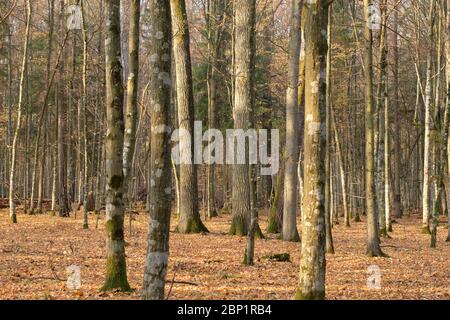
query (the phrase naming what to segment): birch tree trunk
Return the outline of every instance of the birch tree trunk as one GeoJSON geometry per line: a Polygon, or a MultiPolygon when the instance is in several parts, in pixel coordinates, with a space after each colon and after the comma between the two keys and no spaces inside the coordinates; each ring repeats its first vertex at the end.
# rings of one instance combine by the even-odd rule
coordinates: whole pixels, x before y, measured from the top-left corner
{"type": "Polygon", "coordinates": [[[383,254],[381,250],[380,243],[378,219],[377,211],[375,185],[375,172],[374,153],[375,149],[374,132],[374,118],[373,95],[373,60],[372,53],[373,39],[371,25],[370,7],[373,5],[372,0],[364,0],[364,8],[365,22],[364,33],[365,41],[364,64],[365,90],[365,159],[366,163],[365,176],[367,226],[367,254],[372,257],[377,256],[382,256],[383,254]]]}
{"type": "Polygon", "coordinates": [[[9,196],[10,218],[12,223],[17,223],[17,219],[15,199],[15,180],[16,166],[17,148],[22,119],[24,92],[25,75],[27,67],[28,55],[29,48],[30,28],[32,12],[32,6],[30,0],[26,0],[26,12],[27,12],[25,36],[23,47],[23,55],[20,74],[19,93],[18,103],[17,110],[17,120],[16,127],[14,131],[13,139],[11,149],[11,155],[9,196]]]}
{"type": "Polygon", "coordinates": [[[169,257],[169,239],[170,219],[172,195],[170,145],[170,131],[168,127],[171,107],[170,99],[171,95],[171,41],[172,37],[171,30],[171,10],[169,1],[149,0],[148,6],[151,24],[151,37],[150,56],[159,57],[156,59],[152,59],[150,65],[150,72],[156,76],[151,77],[149,91],[151,115],[151,126],[150,187],[150,217],[148,231],[148,245],[145,262],[142,298],[148,300],[164,300],[164,289],[169,257]]]}
{"type": "Polygon", "coordinates": [[[122,79],[120,23],[120,0],[110,0],[105,3],[106,34],[105,43],[106,75],[106,107],[107,117],[106,150],[106,216],[105,220],[106,230],[106,247],[107,261],[105,282],[101,290],[106,291],[116,289],[127,292],[131,289],[128,283],[127,277],[124,232],[124,203],[123,199],[124,189],[123,159],[124,127],[123,100],[124,96],[122,79]]]}
{"type": "Polygon", "coordinates": [[[304,197],[302,207],[302,233],[301,256],[299,282],[295,298],[305,300],[320,300],[325,298],[325,192],[326,166],[326,66],[327,40],[326,33],[328,21],[328,9],[329,1],[323,0],[303,2],[303,12],[306,58],[305,73],[305,114],[304,155],[304,197]]]}
{"type": "Polygon", "coordinates": [[[288,86],[286,94],[286,141],[285,162],[284,207],[282,231],[282,239],[286,241],[299,241],[300,237],[297,230],[296,222],[298,202],[298,172],[297,172],[299,157],[299,119],[298,96],[299,70],[299,64],[301,41],[301,25],[302,0],[292,0],[291,24],[289,48],[288,73],[288,86]]]}
{"type": "MultiPolygon", "coordinates": [[[[431,45],[427,55],[426,83],[425,94],[425,123],[424,146],[423,182],[422,199],[422,233],[430,234],[429,222],[430,216],[431,218],[430,204],[431,194],[430,196],[431,165],[430,160],[432,148],[431,149],[432,121],[432,112],[431,108],[432,98],[432,73],[432,60],[431,62],[433,51],[432,47],[431,45]]],[[[428,20],[429,18],[429,35],[430,39],[433,39],[433,31],[434,21],[433,17],[434,13],[435,3],[431,1],[430,6],[428,20]]]]}
{"type": "Polygon", "coordinates": [[[181,233],[192,233],[209,232],[201,221],[198,202],[197,167],[194,161],[195,146],[194,139],[194,103],[192,73],[189,40],[190,42],[185,0],[171,0],[173,39],[173,49],[176,72],[176,83],[178,111],[178,119],[179,129],[184,131],[180,135],[180,159],[186,159],[191,163],[181,163],[179,184],[180,190],[180,213],[177,231],[181,233]]]}

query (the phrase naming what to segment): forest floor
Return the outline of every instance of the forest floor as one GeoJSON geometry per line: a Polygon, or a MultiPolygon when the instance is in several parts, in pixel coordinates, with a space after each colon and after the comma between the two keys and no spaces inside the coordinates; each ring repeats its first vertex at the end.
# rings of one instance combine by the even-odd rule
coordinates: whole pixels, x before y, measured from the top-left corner
{"type": "MultiPolygon", "coordinates": [[[[17,225],[10,224],[7,209],[1,209],[0,214],[0,299],[139,299],[143,275],[146,246],[147,216],[142,212],[133,223],[131,237],[127,218],[126,225],[126,249],[129,281],[134,291],[130,293],[102,293],[98,291],[104,278],[105,262],[104,228],[102,223],[95,229],[95,215],[90,216],[90,230],[83,230],[80,212],[77,217],[65,218],[53,217],[47,214],[31,216],[19,213],[17,225]],[[78,290],[68,290],[66,284],[66,267],[77,264],[81,269],[82,287],[78,290]]],[[[389,258],[370,258],[365,255],[366,223],[353,223],[350,229],[341,224],[334,227],[335,255],[327,255],[326,299],[450,299],[450,243],[445,243],[447,223],[446,219],[442,219],[438,232],[438,248],[434,249],[429,248],[430,237],[420,233],[421,218],[417,213],[395,222],[392,238],[382,240],[382,248],[389,258]],[[369,289],[367,283],[369,275],[368,268],[375,265],[381,269],[381,290],[369,289]]],[[[182,235],[170,232],[170,263],[167,278],[166,294],[170,291],[170,299],[292,299],[298,279],[300,248],[299,243],[289,243],[278,240],[276,235],[268,235],[266,239],[256,241],[255,266],[247,267],[242,264],[245,239],[227,235],[231,215],[225,214],[205,223],[211,233],[204,235],[182,235]],[[276,262],[265,257],[277,253],[290,253],[291,262],[276,262]]],[[[265,229],[267,218],[262,212],[261,227],[265,229]]],[[[172,231],[176,224],[172,220],[172,231]]]]}

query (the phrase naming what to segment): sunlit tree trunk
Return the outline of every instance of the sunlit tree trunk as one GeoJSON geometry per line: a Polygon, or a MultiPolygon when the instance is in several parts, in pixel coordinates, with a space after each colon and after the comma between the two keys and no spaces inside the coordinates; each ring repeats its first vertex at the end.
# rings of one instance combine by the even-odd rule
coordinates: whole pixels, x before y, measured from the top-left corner
{"type": "Polygon", "coordinates": [[[146,256],[142,294],[143,299],[150,300],[164,300],[164,289],[169,257],[169,240],[170,218],[172,196],[170,146],[170,134],[168,127],[170,120],[171,105],[170,101],[172,84],[171,79],[171,11],[169,1],[149,0],[149,12],[152,25],[151,32],[151,45],[149,55],[161,58],[151,60],[150,67],[150,72],[158,76],[151,77],[149,91],[151,118],[151,160],[150,207],[150,218],[148,230],[148,244],[146,256]]]}
{"type": "MultiPolygon", "coordinates": [[[[250,64],[251,60],[251,27],[252,5],[250,1],[246,0],[236,0],[234,3],[235,35],[234,52],[234,102],[233,111],[234,129],[241,129],[245,131],[249,128],[250,124],[251,98],[251,77],[250,72],[251,68],[250,64]]],[[[247,235],[249,228],[251,212],[250,177],[248,159],[246,154],[247,160],[245,164],[233,164],[232,220],[229,234],[241,236],[247,235]]]]}
{"type": "Polygon", "coordinates": [[[20,74],[19,93],[18,107],[16,128],[15,127],[14,134],[11,149],[11,158],[9,186],[9,195],[10,217],[12,223],[17,223],[17,219],[15,199],[15,185],[16,163],[17,148],[18,142],[22,119],[24,92],[25,75],[27,66],[29,46],[30,30],[32,11],[32,6],[30,0],[26,0],[26,10],[27,14],[25,35],[23,49],[23,55],[20,74]]]}
{"type": "Polygon", "coordinates": [[[285,161],[284,206],[282,233],[282,239],[286,241],[299,241],[300,237],[297,230],[296,222],[298,202],[298,172],[297,172],[299,157],[299,119],[298,96],[299,68],[299,62],[301,42],[301,25],[302,0],[291,0],[292,6],[289,49],[288,72],[288,86],[286,96],[286,149],[284,157],[285,161]]]}
{"type": "Polygon", "coordinates": [[[378,219],[377,211],[375,185],[375,171],[374,154],[375,148],[374,135],[375,129],[374,124],[373,87],[373,58],[372,54],[373,38],[371,27],[370,5],[372,7],[372,0],[364,0],[364,11],[365,19],[364,36],[365,40],[364,63],[365,93],[365,162],[366,160],[365,177],[366,207],[367,221],[367,254],[370,256],[382,256],[383,254],[381,250],[380,243],[378,219]]]}
{"type": "MultiPolygon", "coordinates": [[[[430,205],[430,195],[431,167],[430,158],[432,149],[431,145],[432,125],[432,109],[431,105],[432,101],[432,60],[431,62],[433,51],[432,46],[430,46],[427,56],[426,84],[425,93],[425,123],[424,146],[423,183],[422,198],[422,208],[423,212],[422,217],[422,232],[428,234],[430,233],[429,220],[431,216],[430,205]]],[[[433,39],[434,14],[435,4],[434,2],[430,2],[429,16],[428,17],[430,25],[429,26],[429,33],[430,39],[433,39]]]]}
{"type": "Polygon", "coordinates": [[[327,54],[326,67],[327,71],[326,86],[326,158],[326,168],[325,191],[325,216],[326,238],[326,252],[331,254],[335,253],[332,232],[331,197],[331,179],[329,179],[331,172],[331,139],[332,135],[331,128],[331,104],[332,95],[331,88],[332,90],[331,74],[332,70],[331,59],[331,45],[332,39],[331,28],[332,8],[331,4],[328,9],[327,45],[327,54]]]}
{"type": "Polygon", "coordinates": [[[123,163],[124,171],[125,185],[128,201],[131,201],[129,186],[135,150],[136,140],[137,121],[138,111],[138,94],[139,72],[139,60],[140,38],[140,0],[132,0],[130,3],[129,15],[130,19],[129,26],[128,51],[128,75],[126,101],[125,130],[123,155],[124,165],[123,163]]]}
{"type": "Polygon", "coordinates": [[[105,2],[105,17],[106,21],[105,44],[106,74],[106,104],[107,122],[106,145],[106,216],[105,220],[106,230],[106,251],[107,259],[105,282],[101,290],[106,291],[116,289],[129,292],[130,288],[127,278],[124,233],[124,203],[123,199],[124,187],[123,162],[124,128],[123,100],[124,96],[122,78],[120,24],[120,0],[111,0],[105,2]]]}
{"type": "Polygon", "coordinates": [[[327,43],[326,33],[328,21],[328,9],[329,1],[323,0],[305,1],[303,5],[303,13],[306,56],[305,77],[306,84],[305,91],[305,123],[304,146],[304,196],[302,206],[302,238],[299,282],[295,298],[298,299],[317,300],[325,298],[325,198],[326,158],[326,65],[327,43]]]}
{"type": "Polygon", "coordinates": [[[201,221],[198,202],[198,192],[197,167],[194,161],[194,111],[194,101],[192,75],[189,38],[189,33],[185,0],[171,0],[173,39],[173,50],[175,62],[176,74],[176,82],[178,113],[178,119],[179,129],[184,131],[180,136],[180,159],[186,159],[191,163],[181,163],[179,184],[180,190],[180,205],[179,209],[180,213],[177,231],[181,233],[199,233],[208,231],[201,221]],[[190,144],[185,142],[190,138],[190,144]]]}

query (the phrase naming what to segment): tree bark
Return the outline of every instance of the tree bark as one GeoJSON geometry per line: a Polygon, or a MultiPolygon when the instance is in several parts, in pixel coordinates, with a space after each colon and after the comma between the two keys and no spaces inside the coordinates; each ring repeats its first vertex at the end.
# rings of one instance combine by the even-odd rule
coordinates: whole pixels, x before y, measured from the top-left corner
{"type": "Polygon", "coordinates": [[[180,193],[180,213],[177,231],[181,233],[194,233],[209,232],[201,221],[198,202],[197,167],[194,161],[195,146],[194,139],[194,105],[193,86],[189,40],[190,42],[185,0],[171,0],[173,39],[173,49],[176,72],[176,82],[178,113],[178,119],[179,129],[183,130],[180,136],[180,159],[186,159],[190,163],[184,163],[184,160],[180,165],[180,177],[179,181],[180,193]]]}
{"type": "Polygon", "coordinates": [[[325,0],[303,2],[303,13],[306,56],[305,99],[304,168],[304,197],[302,207],[302,233],[301,256],[299,282],[295,298],[305,300],[321,300],[325,298],[325,247],[326,243],[325,234],[325,190],[326,168],[326,64],[327,42],[326,32],[328,21],[328,9],[329,1],[325,0]]]}
{"type": "Polygon", "coordinates": [[[171,12],[169,1],[149,0],[149,12],[152,25],[150,56],[160,57],[156,59],[152,59],[150,65],[150,72],[158,76],[151,77],[150,84],[151,118],[151,154],[150,213],[150,218],[148,232],[148,246],[146,254],[142,298],[148,300],[159,300],[164,299],[164,288],[169,256],[169,232],[172,195],[171,176],[170,141],[170,133],[167,127],[170,121],[171,73],[171,12]]]}
{"type": "Polygon", "coordinates": [[[17,148],[20,130],[21,126],[22,118],[24,91],[25,75],[27,67],[28,55],[29,47],[30,29],[32,13],[32,6],[30,0],[26,0],[26,12],[27,12],[25,36],[23,48],[23,55],[20,74],[19,93],[18,107],[16,129],[15,127],[11,149],[11,156],[9,196],[10,218],[12,223],[17,223],[17,219],[15,199],[15,182],[16,164],[17,148]]]}
{"type": "Polygon", "coordinates": [[[298,96],[299,74],[299,63],[301,43],[301,26],[302,0],[292,0],[291,24],[289,48],[288,71],[288,86],[286,94],[286,143],[285,160],[284,207],[282,231],[282,239],[286,241],[300,241],[300,237],[297,229],[297,225],[298,189],[298,178],[299,144],[299,119],[298,96]]]}
{"type": "Polygon", "coordinates": [[[366,203],[367,225],[367,254],[372,257],[383,255],[380,245],[378,219],[376,201],[375,171],[374,154],[375,149],[374,132],[374,118],[373,95],[373,59],[372,54],[373,38],[372,31],[370,27],[370,6],[373,5],[372,0],[364,0],[364,8],[365,22],[364,33],[365,41],[364,64],[365,90],[365,159],[366,163],[365,174],[366,203]]]}
{"type": "Polygon", "coordinates": [[[120,0],[111,0],[106,2],[105,10],[106,28],[105,49],[106,71],[106,102],[107,122],[106,145],[106,214],[105,222],[106,228],[106,247],[107,261],[105,282],[101,290],[106,291],[116,289],[127,292],[131,289],[128,283],[127,277],[124,232],[124,203],[123,199],[124,187],[123,161],[124,127],[123,100],[124,96],[122,78],[120,24],[120,0]]]}

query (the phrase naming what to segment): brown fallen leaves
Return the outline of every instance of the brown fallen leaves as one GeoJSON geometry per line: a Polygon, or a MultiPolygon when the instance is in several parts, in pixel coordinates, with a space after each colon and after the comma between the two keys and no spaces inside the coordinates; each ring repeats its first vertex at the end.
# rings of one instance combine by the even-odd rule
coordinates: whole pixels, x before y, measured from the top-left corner
{"type": "MultiPolygon", "coordinates": [[[[19,214],[19,224],[10,224],[7,210],[3,208],[0,212],[0,299],[139,299],[146,245],[147,216],[143,213],[134,218],[131,237],[128,218],[125,224],[126,230],[128,275],[130,284],[136,291],[129,293],[102,293],[98,291],[104,278],[105,251],[103,224],[97,230],[93,229],[95,216],[90,216],[90,230],[82,230],[81,214],[76,215],[78,219],[53,217],[46,215],[31,216],[19,214]],[[66,285],[66,268],[71,265],[80,266],[82,282],[81,290],[69,290],[66,285]]],[[[256,265],[249,267],[242,265],[245,239],[226,235],[231,215],[222,215],[206,224],[211,233],[206,235],[183,235],[171,233],[170,246],[171,250],[166,292],[170,291],[170,299],[291,299],[297,283],[299,262],[299,244],[277,240],[275,235],[270,235],[264,240],[256,240],[256,265]],[[292,262],[280,262],[263,258],[278,253],[288,253],[292,262]]],[[[366,234],[365,223],[353,223],[351,229],[338,224],[334,229],[336,255],[327,255],[327,299],[450,299],[450,243],[445,242],[447,222],[442,220],[439,230],[438,249],[429,249],[429,236],[420,233],[420,215],[413,215],[398,221],[390,238],[382,240],[383,249],[390,258],[369,258],[364,255],[366,234]],[[376,264],[381,269],[381,290],[369,289],[367,285],[368,267],[376,264]]],[[[266,217],[262,216],[261,225],[264,231],[266,217]]]]}

